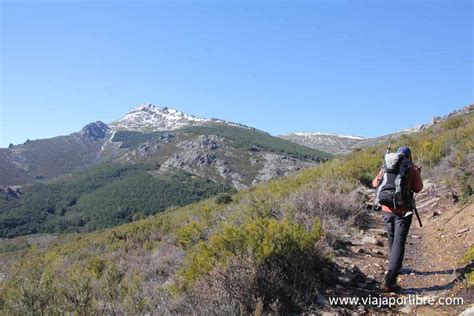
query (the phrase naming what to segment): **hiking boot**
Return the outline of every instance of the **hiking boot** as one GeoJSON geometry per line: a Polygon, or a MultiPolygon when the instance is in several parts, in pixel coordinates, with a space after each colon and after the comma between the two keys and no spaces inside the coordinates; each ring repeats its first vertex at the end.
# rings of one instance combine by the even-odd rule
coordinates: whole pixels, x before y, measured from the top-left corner
{"type": "Polygon", "coordinates": [[[396,293],[400,291],[401,289],[401,287],[400,286],[395,284],[396,285],[389,285],[385,284],[383,287],[383,291],[388,293],[392,292],[396,293]]]}

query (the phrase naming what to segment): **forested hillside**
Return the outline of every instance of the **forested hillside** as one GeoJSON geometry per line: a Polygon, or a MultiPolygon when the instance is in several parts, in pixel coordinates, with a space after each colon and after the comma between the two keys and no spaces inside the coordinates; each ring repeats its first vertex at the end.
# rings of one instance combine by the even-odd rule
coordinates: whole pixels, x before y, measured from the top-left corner
{"type": "Polygon", "coordinates": [[[90,231],[95,229],[109,227],[133,221],[162,211],[169,207],[186,205],[222,192],[233,192],[231,187],[198,177],[182,171],[159,176],[150,172],[155,166],[142,164],[134,164],[102,163],[82,172],[78,172],[67,178],[44,184],[40,183],[25,187],[21,193],[22,197],[17,198],[9,197],[0,200],[0,236],[9,238],[20,235],[43,233],[56,233],[90,231]]]}
{"type": "Polygon", "coordinates": [[[323,161],[332,157],[332,155],[320,150],[315,149],[290,142],[258,130],[228,125],[218,124],[212,125],[187,127],[183,129],[183,132],[198,135],[216,135],[230,140],[240,147],[255,151],[267,151],[279,154],[287,155],[294,158],[303,159],[307,159],[315,161],[323,161]]]}

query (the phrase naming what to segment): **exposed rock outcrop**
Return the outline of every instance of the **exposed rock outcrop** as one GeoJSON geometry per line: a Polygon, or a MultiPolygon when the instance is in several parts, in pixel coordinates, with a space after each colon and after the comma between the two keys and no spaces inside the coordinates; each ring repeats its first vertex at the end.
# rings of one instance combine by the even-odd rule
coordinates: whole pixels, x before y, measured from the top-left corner
{"type": "Polygon", "coordinates": [[[97,121],[89,124],[84,127],[80,132],[80,134],[84,137],[86,137],[92,140],[101,139],[105,138],[109,132],[110,130],[109,126],[101,121],[97,121]]]}
{"type": "Polygon", "coordinates": [[[253,183],[259,183],[257,182],[267,181],[273,178],[282,176],[287,175],[291,173],[311,166],[316,165],[316,163],[306,162],[284,156],[279,155],[271,153],[264,153],[261,160],[264,164],[263,168],[259,171],[257,176],[253,183]]]}
{"type": "Polygon", "coordinates": [[[20,186],[8,186],[4,187],[0,186],[0,192],[2,192],[2,198],[5,200],[15,200],[20,199],[23,194],[22,190],[20,186]]]}

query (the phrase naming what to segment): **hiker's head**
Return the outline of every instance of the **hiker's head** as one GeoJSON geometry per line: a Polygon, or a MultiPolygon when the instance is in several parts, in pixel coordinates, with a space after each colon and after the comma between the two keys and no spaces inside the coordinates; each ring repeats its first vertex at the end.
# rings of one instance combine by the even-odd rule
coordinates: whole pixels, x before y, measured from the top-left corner
{"type": "Polygon", "coordinates": [[[397,153],[401,153],[402,154],[407,158],[411,160],[412,156],[411,158],[411,151],[409,147],[403,146],[401,147],[397,150],[397,153]]]}

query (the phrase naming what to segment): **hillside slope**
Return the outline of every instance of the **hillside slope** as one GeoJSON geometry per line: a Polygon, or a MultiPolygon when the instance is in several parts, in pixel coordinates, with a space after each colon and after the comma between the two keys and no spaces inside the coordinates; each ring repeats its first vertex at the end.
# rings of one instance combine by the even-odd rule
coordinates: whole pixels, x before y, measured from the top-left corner
{"type": "MultiPolygon", "coordinates": [[[[418,132],[428,128],[443,119],[439,117],[434,117],[432,122],[385,135],[369,138],[331,134],[315,132],[303,132],[291,133],[279,136],[284,139],[309,147],[333,154],[346,154],[358,149],[362,149],[388,142],[397,140],[404,135],[418,132]]],[[[463,115],[461,114],[471,112],[473,106],[472,104],[450,114],[450,116],[463,115]]]]}
{"type": "Polygon", "coordinates": [[[95,122],[87,125],[80,131],[67,136],[61,136],[48,139],[34,140],[33,141],[27,140],[24,144],[13,146],[9,148],[0,148],[0,185],[19,185],[52,178],[85,168],[101,160],[101,155],[102,147],[110,131],[109,127],[105,124],[101,122],[95,122]]]}
{"type": "Polygon", "coordinates": [[[115,160],[127,162],[152,162],[158,165],[157,172],[164,173],[173,169],[179,169],[223,183],[227,183],[238,189],[244,188],[256,183],[264,181],[315,165],[322,161],[329,159],[332,155],[274,137],[264,132],[249,128],[245,128],[221,123],[212,122],[205,125],[184,127],[173,131],[160,131],[145,133],[134,131],[117,131],[111,139],[111,143],[119,143],[121,149],[126,149],[127,153],[115,160]]]}
{"type": "Polygon", "coordinates": [[[297,132],[279,136],[282,138],[296,143],[301,145],[320,150],[334,154],[346,154],[351,151],[354,146],[367,138],[362,137],[341,135],[333,134],[328,134],[316,132],[297,132]]]}
{"type": "Polygon", "coordinates": [[[136,164],[101,163],[82,172],[75,173],[70,177],[46,183],[36,184],[19,189],[6,191],[4,197],[0,199],[0,238],[40,233],[83,232],[122,224],[163,211],[167,208],[185,205],[224,192],[234,192],[231,187],[180,171],[157,175],[153,173],[154,165],[136,164]]]}
{"type": "MultiPolygon", "coordinates": [[[[373,257],[381,259],[378,268],[382,269],[384,254],[375,235],[378,225],[372,214],[365,209],[371,191],[366,186],[377,172],[387,145],[383,144],[338,158],[297,174],[239,191],[230,198],[208,200],[164,212],[148,219],[93,233],[65,235],[26,250],[24,239],[3,241],[3,246],[8,252],[2,256],[3,278],[0,304],[5,313],[25,314],[34,309],[39,312],[116,313],[142,314],[147,313],[208,313],[217,314],[267,312],[285,313],[322,311],[359,312],[386,312],[394,309],[387,306],[331,306],[326,299],[331,296],[378,295],[380,278],[361,268],[373,257]],[[363,244],[362,251],[352,247],[363,244]]],[[[424,131],[403,136],[391,146],[407,145],[413,148],[415,163],[423,165],[423,177],[438,186],[443,185],[457,205],[472,205],[474,113],[470,112],[443,119],[424,131]]],[[[468,218],[468,227],[472,227],[472,218],[468,218]]],[[[471,241],[461,238],[462,244],[471,241]]]]}

